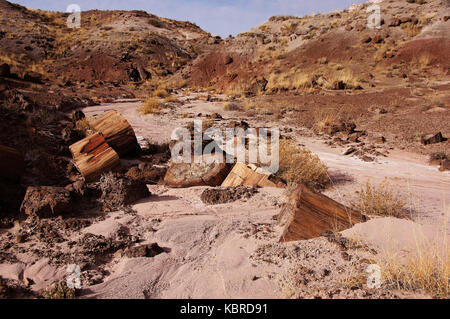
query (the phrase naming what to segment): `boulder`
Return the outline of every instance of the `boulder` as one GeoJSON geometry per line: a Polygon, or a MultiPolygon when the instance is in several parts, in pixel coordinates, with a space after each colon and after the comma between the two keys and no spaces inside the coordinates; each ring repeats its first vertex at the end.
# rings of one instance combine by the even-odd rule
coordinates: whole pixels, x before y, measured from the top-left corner
{"type": "Polygon", "coordinates": [[[100,180],[100,188],[102,192],[101,198],[99,200],[102,205],[104,211],[117,211],[143,198],[149,197],[151,195],[145,183],[119,174],[111,172],[103,175],[100,180]]]}
{"type": "Polygon", "coordinates": [[[303,185],[301,185],[291,191],[286,202],[277,218],[278,224],[283,227],[283,232],[279,242],[284,242],[306,240],[319,237],[324,233],[328,231],[341,231],[352,227],[354,225],[366,221],[365,216],[341,204],[322,194],[313,191],[303,185]]]}
{"type": "Polygon", "coordinates": [[[440,131],[439,133],[426,135],[421,138],[421,143],[424,145],[435,144],[443,142],[447,140],[446,137],[445,139],[440,131]]]}
{"type": "Polygon", "coordinates": [[[209,163],[207,160],[208,156],[206,154],[200,164],[193,161],[190,163],[172,163],[167,172],[164,179],[164,182],[167,186],[175,188],[184,188],[198,186],[220,186],[231,169],[231,164],[219,162],[215,162],[209,163]]]}
{"type": "Polygon", "coordinates": [[[26,191],[25,197],[20,208],[23,213],[30,215],[37,216],[41,218],[49,218],[70,213],[72,212],[72,199],[70,191],[69,191],[62,187],[40,186],[29,186],[26,191]]]}

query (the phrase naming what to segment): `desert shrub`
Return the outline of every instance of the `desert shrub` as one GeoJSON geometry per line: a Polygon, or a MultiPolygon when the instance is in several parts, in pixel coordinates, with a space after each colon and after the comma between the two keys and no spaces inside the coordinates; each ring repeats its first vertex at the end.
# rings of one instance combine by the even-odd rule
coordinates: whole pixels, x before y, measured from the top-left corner
{"type": "Polygon", "coordinates": [[[156,114],[160,113],[162,108],[162,104],[158,98],[147,98],[141,107],[140,111],[142,115],[151,114],[156,114]]]}
{"type": "Polygon", "coordinates": [[[154,96],[161,98],[165,98],[169,96],[169,94],[166,89],[163,89],[159,88],[161,89],[156,89],[153,93],[154,96]]]}
{"type": "Polygon", "coordinates": [[[75,289],[73,289],[68,287],[66,282],[62,281],[63,282],[55,283],[45,290],[43,291],[42,296],[46,299],[74,299],[75,297],[75,289]]]}
{"type": "Polygon", "coordinates": [[[417,25],[413,23],[409,22],[410,23],[406,23],[404,28],[405,30],[405,31],[409,37],[413,37],[419,34],[421,30],[420,26],[417,25]]]}
{"type": "Polygon", "coordinates": [[[317,62],[319,64],[328,64],[328,60],[327,57],[322,57],[318,59],[317,62]]]}
{"type": "Polygon", "coordinates": [[[372,185],[369,181],[366,184],[359,192],[359,198],[352,202],[352,207],[356,210],[367,216],[379,216],[398,217],[402,218],[406,217],[405,210],[406,202],[403,195],[393,189],[388,181],[386,180],[377,186],[372,185]]]}
{"type": "Polygon", "coordinates": [[[405,258],[401,258],[397,253],[390,253],[387,257],[381,258],[377,262],[381,269],[383,282],[387,285],[397,289],[401,289],[411,291],[421,289],[429,293],[435,298],[449,299],[450,295],[450,250],[447,245],[434,242],[429,242],[426,244],[418,245],[415,251],[405,258]]]}
{"type": "Polygon", "coordinates": [[[242,106],[235,102],[227,102],[223,104],[223,107],[225,111],[242,111],[243,109],[243,107],[242,106]]]}
{"type": "Polygon", "coordinates": [[[324,188],[329,184],[328,170],[327,166],[319,159],[319,157],[306,148],[300,147],[294,142],[289,140],[280,140],[279,159],[280,157],[280,167],[278,175],[285,180],[289,185],[304,184],[313,188],[324,188]]]}
{"type": "Polygon", "coordinates": [[[165,98],[164,101],[166,103],[175,103],[180,101],[175,97],[171,96],[170,96],[169,96],[165,98]]]}
{"type": "Polygon", "coordinates": [[[422,54],[416,59],[416,63],[422,70],[425,69],[431,65],[432,65],[433,59],[429,54],[422,54]]]}
{"type": "Polygon", "coordinates": [[[328,81],[327,88],[332,89],[357,89],[359,86],[359,82],[356,76],[351,71],[347,70],[340,70],[342,71],[337,71],[330,74],[328,81]]]}

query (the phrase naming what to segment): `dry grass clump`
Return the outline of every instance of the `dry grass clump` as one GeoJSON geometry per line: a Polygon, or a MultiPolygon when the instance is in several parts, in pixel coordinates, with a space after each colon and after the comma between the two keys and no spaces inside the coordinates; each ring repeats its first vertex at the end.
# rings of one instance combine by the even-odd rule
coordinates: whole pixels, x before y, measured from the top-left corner
{"type": "Polygon", "coordinates": [[[175,103],[179,102],[178,98],[173,96],[169,96],[165,98],[164,101],[166,103],[175,103]]]}
{"type": "Polygon", "coordinates": [[[225,111],[242,111],[243,109],[243,107],[239,104],[235,102],[227,102],[223,104],[223,107],[225,111]]]}
{"type": "Polygon", "coordinates": [[[332,109],[324,110],[326,109],[319,109],[314,112],[314,129],[318,132],[331,134],[334,126],[338,125],[341,118],[341,109],[336,110],[332,109]]]}
{"type": "Polygon", "coordinates": [[[410,235],[414,240],[414,247],[402,255],[404,251],[397,249],[389,249],[382,254],[379,254],[376,261],[382,270],[382,277],[383,283],[389,287],[409,291],[423,290],[435,298],[449,299],[450,295],[450,248],[448,245],[448,220],[450,212],[450,206],[444,208],[442,224],[431,233],[426,234],[422,225],[412,230],[410,235]]]}
{"type": "Polygon", "coordinates": [[[166,89],[164,89],[158,88],[160,89],[156,89],[153,93],[154,96],[161,98],[165,98],[169,96],[169,94],[166,89]]]}
{"type": "Polygon", "coordinates": [[[271,74],[268,79],[267,89],[270,91],[274,89],[283,90],[300,90],[313,87],[315,83],[315,79],[316,77],[315,73],[311,72],[303,72],[297,71],[299,72],[294,72],[286,74],[281,74],[277,75],[275,74],[271,74]]]}
{"type": "Polygon", "coordinates": [[[42,292],[42,295],[44,299],[75,299],[76,295],[75,289],[71,288],[68,287],[66,282],[62,281],[58,283],[55,283],[46,289],[42,292]]]}
{"type": "Polygon", "coordinates": [[[419,34],[421,30],[421,27],[416,24],[409,22],[410,23],[406,23],[404,27],[405,31],[409,37],[413,37],[419,34]]]}
{"type": "Polygon", "coordinates": [[[372,185],[368,180],[365,186],[361,188],[358,199],[352,203],[352,207],[356,210],[367,216],[376,216],[406,218],[405,209],[406,202],[403,195],[393,189],[388,180],[386,180],[377,186],[372,185]]]}
{"type": "Polygon", "coordinates": [[[162,104],[158,98],[153,98],[147,98],[141,107],[140,111],[142,115],[151,114],[156,114],[160,113],[162,108],[162,104]]]}
{"type": "Polygon", "coordinates": [[[360,87],[359,82],[356,76],[351,71],[347,70],[342,70],[340,71],[332,72],[328,78],[328,81],[327,88],[332,89],[356,89],[360,87]]]}
{"type": "Polygon", "coordinates": [[[432,241],[425,244],[418,245],[415,251],[411,253],[405,258],[401,258],[398,254],[394,253],[377,261],[382,271],[383,282],[387,285],[394,288],[410,291],[414,291],[419,289],[427,292],[435,298],[449,299],[450,295],[450,249],[446,243],[442,244],[432,241]]]}
{"type": "Polygon", "coordinates": [[[310,150],[298,146],[295,142],[288,140],[280,140],[279,156],[280,158],[280,168],[278,174],[281,178],[285,179],[289,185],[304,184],[313,188],[323,188],[327,186],[329,182],[328,171],[328,167],[320,160],[318,156],[313,154],[310,150]]]}
{"type": "Polygon", "coordinates": [[[418,65],[419,68],[423,70],[432,65],[433,62],[433,58],[429,55],[431,54],[423,54],[418,57],[415,58],[413,62],[418,65]]]}

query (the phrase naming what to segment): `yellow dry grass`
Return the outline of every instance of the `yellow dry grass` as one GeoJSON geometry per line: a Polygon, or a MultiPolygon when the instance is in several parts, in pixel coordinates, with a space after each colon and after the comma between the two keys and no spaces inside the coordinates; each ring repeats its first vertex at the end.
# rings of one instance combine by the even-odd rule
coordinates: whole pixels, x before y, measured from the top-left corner
{"type": "Polygon", "coordinates": [[[152,97],[151,98],[147,98],[141,107],[140,111],[142,115],[151,114],[156,114],[160,113],[162,108],[162,104],[158,98],[152,97]]]}
{"type": "Polygon", "coordinates": [[[300,147],[294,142],[290,140],[280,140],[279,156],[280,158],[280,168],[278,173],[282,178],[286,180],[289,185],[304,184],[310,187],[317,188],[323,188],[329,184],[328,170],[327,166],[319,159],[319,157],[306,148],[300,147]]]}

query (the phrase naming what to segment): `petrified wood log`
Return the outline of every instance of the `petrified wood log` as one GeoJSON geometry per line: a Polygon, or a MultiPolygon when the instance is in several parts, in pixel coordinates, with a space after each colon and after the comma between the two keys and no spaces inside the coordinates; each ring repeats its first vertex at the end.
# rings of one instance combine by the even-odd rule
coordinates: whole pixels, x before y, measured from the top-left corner
{"type": "Polygon", "coordinates": [[[280,239],[281,242],[285,242],[312,239],[320,236],[327,231],[341,231],[349,228],[358,223],[366,221],[365,216],[341,204],[322,194],[317,193],[309,189],[305,185],[300,185],[291,192],[286,203],[278,216],[278,223],[285,228],[280,239]]]}
{"type": "Polygon", "coordinates": [[[103,173],[111,171],[121,171],[121,163],[118,155],[106,142],[104,138],[101,134],[97,133],[96,134],[89,136],[82,140],[70,146],[70,149],[77,168],[86,180],[88,182],[98,181],[103,173]]]}
{"type": "Polygon", "coordinates": [[[127,120],[118,112],[114,110],[110,110],[102,116],[96,119],[90,120],[89,123],[90,127],[96,132],[101,133],[104,137],[106,141],[118,154],[121,157],[139,149],[139,145],[133,129],[127,120]]]}

